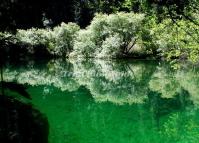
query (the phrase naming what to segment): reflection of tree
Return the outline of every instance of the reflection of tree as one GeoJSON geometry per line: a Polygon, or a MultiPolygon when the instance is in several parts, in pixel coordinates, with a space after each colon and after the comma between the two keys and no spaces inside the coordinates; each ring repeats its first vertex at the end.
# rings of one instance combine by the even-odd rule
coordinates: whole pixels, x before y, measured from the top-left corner
{"type": "Polygon", "coordinates": [[[87,63],[90,62],[90,66],[86,66],[84,63],[85,61],[73,61],[74,71],[77,75],[84,72],[83,76],[78,76],[77,80],[80,85],[83,85],[87,87],[91,92],[96,101],[101,102],[106,101],[110,101],[119,104],[130,103],[128,104],[137,103],[142,103],[147,97],[148,87],[147,85],[150,78],[156,66],[151,63],[145,64],[142,62],[115,61],[113,61],[95,60],[97,61],[86,61],[87,63]]]}
{"type": "Polygon", "coordinates": [[[156,72],[154,72],[154,73],[150,82],[149,81],[149,86],[150,90],[160,93],[161,93],[161,96],[165,98],[175,98],[173,97],[177,94],[181,94],[182,90],[182,89],[188,92],[189,93],[186,93],[190,95],[190,99],[197,105],[199,104],[199,97],[198,99],[199,91],[199,85],[198,87],[199,79],[199,74],[197,69],[183,69],[176,71],[169,70],[169,68],[165,66],[160,66],[162,67],[157,68],[156,72]]]}
{"type": "Polygon", "coordinates": [[[184,110],[187,106],[192,104],[192,102],[190,102],[190,96],[188,92],[183,89],[182,88],[180,93],[176,93],[173,97],[174,98],[165,98],[161,97],[161,93],[155,92],[149,92],[148,97],[148,102],[146,102],[149,106],[152,111],[154,118],[157,122],[157,123],[159,127],[159,121],[161,117],[169,114],[173,112],[173,111],[184,110]]]}
{"type": "Polygon", "coordinates": [[[5,68],[4,72],[5,80],[8,81],[16,81],[19,83],[24,84],[28,84],[33,86],[44,85],[52,85],[62,90],[62,91],[67,90],[71,91],[75,90],[79,87],[78,83],[76,83],[72,77],[72,65],[68,62],[52,61],[47,64],[49,65],[45,65],[40,64],[37,68],[36,66],[33,62],[33,65],[28,64],[27,66],[23,66],[16,68],[5,68]]]}
{"type": "Polygon", "coordinates": [[[171,114],[167,120],[163,123],[160,133],[160,135],[166,137],[164,141],[167,143],[174,142],[179,142],[194,143],[198,142],[199,138],[199,131],[198,133],[199,128],[199,124],[198,119],[194,116],[196,115],[190,115],[189,112],[191,111],[185,111],[185,113],[184,114],[176,113],[171,114]]]}
{"type": "MultiPolygon", "coordinates": [[[[52,85],[64,91],[66,90],[71,91],[75,91],[80,85],[85,86],[90,90],[94,98],[98,101],[110,101],[119,104],[128,103],[133,104],[131,103],[143,102],[145,98],[147,98],[148,83],[153,72],[156,66],[149,62],[149,64],[145,64],[142,62],[135,61],[131,63],[127,61],[107,61],[99,60],[93,61],[89,60],[85,61],[70,61],[74,64],[72,64],[66,61],[52,60],[46,65],[34,65],[34,63],[28,64],[28,66],[23,66],[15,68],[9,68],[11,67],[5,69],[5,81],[16,81],[23,84],[29,84],[33,86],[42,85],[52,85]]],[[[45,90],[48,90],[46,86],[45,90]]]]}
{"type": "Polygon", "coordinates": [[[139,103],[143,103],[147,99],[149,91],[151,91],[159,93],[161,98],[172,98],[174,99],[177,94],[181,95],[183,91],[187,91],[187,94],[189,94],[194,103],[199,103],[197,98],[199,93],[198,83],[199,77],[197,70],[182,70],[174,71],[170,69],[168,65],[161,65],[157,66],[153,61],[139,61],[117,60],[118,61],[110,60],[82,60],[69,61],[53,60],[45,64],[36,64],[32,63],[25,66],[9,68],[5,68],[4,72],[5,80],[8,81],[16,81],[23,84],[27,83],[34,86],[41,85],[46,85],[45,91],[43,92],[48,93],[50,86],[52,85],[64,91],[66,90],[71,91],[76,91],[80,86],[84,86],[89,89],[96,102],[101,102],[108,101],[119,104],[129,103],[127,104],[139,103]]]}
{"type": "Polygon", "coordinates": [[[179,81],[179,82],[182,87],[188,91],[191,96],[191,98],[190,96],[191,100],[195,103],[194,104],[198,106],[199,104],[199,73],[198,69],[191,69],[187,70],[182,70],[176,73],[176,80],[179,81]]]}
{"type": "MultiPolygon", "coordinates": [[[[154,62],[140,61],[105,61],[101,60],[71,61],[70,62],[64,61],[53,60],[45,64],[28,64],[28,66],[14,67],[6,67],[4,71],[5,81],[17,81],[21,83],[29,84],[33,86],[44,85],[44,90],[48,95],[48,90],[54,90],[53,86],[58,88],[62,91],[56,90],[59,96],[64,90],[71,91],[69,96],[62,97],[58,96],[54,97],[50,96],[48,102],[40,102],[39,94],[38,103],[43,111],[46,111],[54,122],[54,126],[59,125],[67,128],[62,129],[56,127],[56,132],[66,137],[71,141],[75,138],[78,142],[81,135],[81,142],[87,141],[87,134],[98,134],[99,140],[110,140],[104,138],[108,135],[112,136],[113,132],[123,143],[124,136],[133,142],[135,138],[140,141],[137,137],[144,137],[146,140],[142,142],[147,142],[149,139],[156,142],[160,138],[169,143],[178,140],[182,141],[182,137],[189,138],[194,142],[198,135],[198,131],[197,113],[197,109],[191,108],[193,104],[198,105],[198,91],[199,75],[197,71],[192,69],[173,71],[165,65],[158,65],[154,62]],[[130,104],[131,106],[127,105],[123,106],[115,106],[115,104],[119,105],[130,104]],[[160,134],[157,134],[157,125],[160,134]],[[57,117],[54,117],[54,113],[57,113],[57,117]],[[182,118],[187,119],[184,123],[182,118]],[[124,125],[126,126],[121,126],[121,120],[124,125]],[[49,108],[52,104],[54,108],[49,108]],[[173,117],[174,113],[178,117],[173,117]],[[96,102],[102,102],[97,105],[96,102]],[[182,130],[183,136],[180,136],[182,130]],[[75,96],[80,94],[82,96],[75,96]]],[[[35,87],[38,91],[41,89],[35,87]]],[[[59,134],[57,137],[56,139],[60,138],[59,134]]]]}
{"type": "Polygon", "coordinates": [[[175,76],[172,75],[175,73],[173,73],[169,70],[163,66],[162,66],[158,68],[157,68],[156,72],[153,74],[152,78],[149,83],[149,86],[152,91],[154,91],[158,92],[162,94],[161,96],[165,98],[172,98],[178,91],[179,93],[180,87],[180,86],[178,82],[177,80],[176,82],[175,76]]]}

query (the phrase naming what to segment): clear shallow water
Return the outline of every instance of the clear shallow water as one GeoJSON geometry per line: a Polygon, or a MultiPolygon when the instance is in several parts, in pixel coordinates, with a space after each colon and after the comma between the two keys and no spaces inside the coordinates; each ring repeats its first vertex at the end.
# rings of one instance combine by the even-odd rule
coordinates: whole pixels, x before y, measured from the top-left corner
{"type": "Polygon", "coordinates": [[[7,64],[4,70],[4,79],[7,81],[14,81],[26,85],[28,93],[32,96],[32,104],[43,113],[47,116],[50,126],[49,143],[114,143],[112,142],[122,143],[197,143],[199,139],[199,70],[195,68],[182,69],[175,71],[170,68],[168,64],[151,61],[108,61],[98,60],[76,61],[69,61],[54,60],[46,62],[36,62],[22,63],[17,65],[7,64]]]}

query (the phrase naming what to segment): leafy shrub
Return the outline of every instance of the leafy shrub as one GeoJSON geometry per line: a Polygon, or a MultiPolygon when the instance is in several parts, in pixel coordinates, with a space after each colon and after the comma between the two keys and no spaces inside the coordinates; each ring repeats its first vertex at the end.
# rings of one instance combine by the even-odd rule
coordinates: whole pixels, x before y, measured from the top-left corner
{"type": "Polygon", "coordinates": [[[55,55],[64,56],[68,55],[71,50],[72,50],[73,46],[73,40],[77,31],[80,29],[79,26],[73,23],[67,23],[69,24],[61,23],[61,25],[54,28],[53,30],[49,29],[38,29],[34,28],[26,30],[18,30],[16,36],[20,42],[34,46],[42,45],[46,46],[46,47],[50,53],[55,55]]]}
{"type": "Polygon", "coordinates": [[[119,56],[119,55],[121,52],[119,48],[117,47],[121,47],[121,46],[123,42],[121,38],[120,39],[119,35],[116,35],[108,37],[104,40],[106,41],[103,41],[102,45],[102,49],[100,53],[97,55],[100,57],[109,57],[114,58],[118,56],[119,56]]]}
{"type": "Polygon", "coordinates": [[[199,27],[188,21],[180,20],[175,22],[175,23],[170,19],[166,19],[161,23],[156,25],[152,30],[154,31],[153,34],[153,38],[152,40],[160,52],[161,56],[165,57],[169,60],[173,59],[174,58],[182,59],[187,59],[193,62],[197,62],[199,59],[199,49],[198,45],[199,41],[198,42],[199,37],[197,36],[199,36],[197,32],[199,27]]]}
{"type": "Polygon", "coordinates": [[[26,50],[28,51],[28,53],[34,54],[37,52],[35,51],[42,52],[44,49],[45,53],[46,54],[50,54],[49,45],[50,41],[52,40],[51,35],[52,31],[49,29],[42,29],[30,28],[32,29],[24,30],[18,30],[16,34],[16,38],[18,39],[18,43],[21,45],[26,45],[22,47],[26,50]]]}
{"type": "Polygon", "coordinates": [[[5,32],[5,33],[0,32],[0,40],[1,46],[6,43],[8,42],[12,42],[12,43],[16,42],[13,35],[9,33],[5,32]]]}
{"type": "Polygon", "coordinates": [[[78,33],[77,37],[74,42],[74,51],[69,55],[72,57],[90,57],[95,55],[91,55],[95,53],[96,46],[92,36],[92,34],[90,30],[80,30],[78,33]]]}
{"type": "MultiPolygon", "coordinates": [[[[74,23],[67,23],[69,24],[62,23],[58,26],[52,29],[38,29],[34,28],[27,30],[18,30],[16,37],[19,42],[27,44],[31,47],[42,45],[46,47],[47,51],[51,54],[59,56],[82,57],[114,58],[121,57],[130,56],[138,49],[137,53],[152,54],[154,57],[158,55],[165,58],[169,60],[176,59],[187,59],[193,62],[199,61],[199,45],[198,47],[199,39],[199,35],[197,31],[199,31],[199,27],[193,23],[189,21],[181,20],[176,21],[169,19],[165,19],[160,23],[157,22],[157,17],[152,15],[145,18],[144,14],[126,13],[120,12],[115,14],[96,14],[92,21],[90,25],[85,29],[80,30],[80,27],[74,23]]],[[[5,36],[5,34],[0,33],[0,38],[5,36]]]]}
{"type": "Polygon", "coordinates": [[[148,16],[150,17],[146,17],[143,23],[145,23],[142,26],[142,30],[140,34],[141,39],[141,43],[142,47],[144,47],[146,54],[151,54],[155,56],[157,56],[158,52],[158,47],[154,40],[155,40],[154,36],[155,32],[154,29],[158,28],[157,17],[155,16],[148,16]]]}
{"type": "Polygon", "coordinates": [[[77,31],[81,30],[80,29],[80,28],[77,24],[73,23],[67,23],[69,24],[61,23],[61,25],[54,28],[52,32],[51,30],[51,38],[49,40],[48,46],[51,52],[57,55],[63,56],[67,55],[72,51],[74,44],[74,40],[76,36],[77,31]]]}
{"type": "Polygon", "coordinates": [[[30,28],[32,29],[24,30],[18,30],[16,36],[18,38],[19,42],[26,43],[24,44],[29,44],[33,46],[34,45],[44,45],[48,42],[50,35],[49,36],[50,32],[50,29],[42,29],[30,28]]]}
{"type": "MultiPolygon", "coordinates": [[[[105,14],[98,14],[96,15],[91,23],[91,25],[87,27],[86,31],[89,31],[87,35],[90,38],[81,38],[82,34],[78,34],[77,38],[75,41],[75,45],[79,45],[78,46],[74,46],[74,52],[77,52],[78,50],[82,50],[84,51],[79,53],[86,53],[88,54],[83,54],[83,56],[96,57],[94,56],[106,57],[104,56],[114,57],[120,55],[121,55],[125,56],[129,54],[131,50],[134,46],[139,37],[139,33],[141,28],[141,24],[144,18],[144,14],[125,13],[121,12],[119,13],[107,15],[105,14]],[[79,48],[82,39],[84,39],[88,45],[90,43],[92,44],[89,46],[96,50],[90,50],[90,48],[82,49],[84,48],[79,48]],[[120,42],[120,44],[115,44],[115,42],[120,42]],[[113,48],[117,51],[110,49],[107,48],[113,48]],[[107,55],[102,55],[108,53],[106,52],[110,53],[107,55]]],[[[77,55],[79,54],[72,53],[72,55],[77,55]]]]}

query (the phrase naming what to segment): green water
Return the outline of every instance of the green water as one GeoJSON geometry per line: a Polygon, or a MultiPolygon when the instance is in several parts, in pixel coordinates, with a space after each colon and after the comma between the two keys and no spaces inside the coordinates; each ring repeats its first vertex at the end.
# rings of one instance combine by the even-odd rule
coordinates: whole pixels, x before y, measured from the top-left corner
{"type": "Polygon", "coordinates": [[[52,60],[47,62],[36,62],[22,63],[17,65],[7,64],[4,70],[4,79],[7,81],[14,81],[26,85],[28,93],[32,96],[32,104],[43,113],[47,116],[50,126],[49,143],[198,143],[199,137],[199,70],[194,67],[185,68],[177,70],[171,69],[169,65],[163,62],[126,60],[120,61],[105,61],[101,60],[73,61],[52,60]]]}

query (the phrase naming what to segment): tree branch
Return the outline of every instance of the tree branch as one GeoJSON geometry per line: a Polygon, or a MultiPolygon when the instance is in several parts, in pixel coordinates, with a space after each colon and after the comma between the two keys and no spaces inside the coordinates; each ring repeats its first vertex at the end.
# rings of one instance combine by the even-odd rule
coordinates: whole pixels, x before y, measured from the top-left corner
{"type": "Polygon", "coordinates": [[[136,43],[137,39],[136,38],[133,42],[133,44],[128,48],[127,46],[127,53],[129,53],[132,48],[133,48],[136,43]]]}

